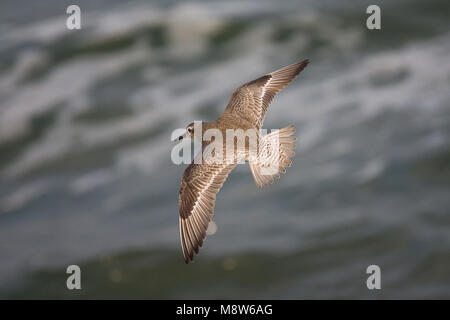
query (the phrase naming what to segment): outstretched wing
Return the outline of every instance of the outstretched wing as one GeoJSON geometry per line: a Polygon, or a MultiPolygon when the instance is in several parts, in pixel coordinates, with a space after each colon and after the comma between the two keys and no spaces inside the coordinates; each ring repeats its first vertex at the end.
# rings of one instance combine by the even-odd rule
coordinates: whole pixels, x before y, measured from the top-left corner
{"type": "Polygon", "coordinates": [[[205,162],[201,164],[192,164],[188,166],[183,175],[180,187],[179,203],[180,221],[180,237],[183,254],[185,262],[188,263],[193,260],[194,252],[198,254],[199,249],[202,245],[205,238],[208,225],[214,212],[216,193],[219,191],[235,164],[209,164],[205,162]]]}
{"type": "Polygon", "coordinates": [[[275,95],[288,85],[308,64],[310,60],[305,60],[298,63],[290,65],[254,80],[245,84],[234,91],[231,96],[228,104],[223,114],[231,113],[245,120],[255,127],[257,128],[261,128],[265,115],[269,106],[275,95]]]}

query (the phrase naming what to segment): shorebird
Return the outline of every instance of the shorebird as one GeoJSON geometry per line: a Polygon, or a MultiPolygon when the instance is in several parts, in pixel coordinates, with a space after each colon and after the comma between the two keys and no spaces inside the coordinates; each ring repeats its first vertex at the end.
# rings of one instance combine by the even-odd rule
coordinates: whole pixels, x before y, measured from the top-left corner
{"type": "MultiPolygon", "coordinates": [[[[249,165],[256,184],[260,188],[272,183],[275,178],[279,178],[279,172],[286,172],[285,167],[290,166],[295,146],[294,127],[290,125],[275,132],[262,136],[261,131],[266,112],[275,95],[288,85],[308,64],[310,60],[304,60],[265,75],[243,85],[232,93],[227,106],[222,114],[217,120],[210,122],[202,122],[202,135],[209,129],[217,129],[225,135],[228,129],[254,130],[257,134],[259,150],[256,155],[250,151],[248,142],[245,143],[244,150],[238,150],[238,146],[233,146],[235,156],[239,153],[244,154],[245,160],[249,165]],[[260,161],[264,150],[267,161],[277,164],[275,172],[264,172],[268,162],[260,161]],[[275,152],[266,146],[276,141],[277,147],[275,152]]],[[[236,165],[235,161],[224,161],[220,163],[191,163],[184,172],[180,185],[179,200],[179,219],[180,237],[184,261],[188,263],[194,259],[194,251],[197,255],[206,235],[206,231],[213,214],[216,196],[229,174],[236,165]]],[[[199,136],[194,133],[194,122],[186,126],[186,133],[178,138],[180,140],[185,137],[194,138],[199,136]]],[[[202,141],[204,149],[210,142],[202,141]]]]}

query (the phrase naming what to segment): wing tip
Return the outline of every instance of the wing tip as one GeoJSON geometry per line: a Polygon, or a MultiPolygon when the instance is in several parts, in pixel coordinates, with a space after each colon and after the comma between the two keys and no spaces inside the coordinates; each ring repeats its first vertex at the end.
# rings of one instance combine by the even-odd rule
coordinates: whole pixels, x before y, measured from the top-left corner
{"type": "Polygon", "coordinates": [[[289,65],[268,74],[280,79],[288,80],[287,81],[286,85],[294,78],[299,75],[310,62],[309,58],[296,63],[289,65]]]}
{"type": "Polygon", "coordinates": [[[299,73],[310,63],[310,59],[308,58],[306,59],[305,59],[295,64],[296,65],[298,66],[298,73],[299,73]]]}
{"type": "Polygon", "coordinates": [[[203,243],[206,238],[206,230],[195,230],[193,226],[194,221],[190,221],[190,218],[185,219],[180,216],[180,237],[183,256],[185,263],[188,264],[194,260],[195,255],[198,255],[201,247],[203,247],[203,243]]]}

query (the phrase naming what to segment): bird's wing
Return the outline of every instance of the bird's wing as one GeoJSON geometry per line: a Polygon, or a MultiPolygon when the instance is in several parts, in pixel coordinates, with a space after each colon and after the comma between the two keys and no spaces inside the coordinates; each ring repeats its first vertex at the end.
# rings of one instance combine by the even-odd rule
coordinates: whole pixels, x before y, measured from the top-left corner
{"type": "Polygon", "coordinates": [[[193,260],[194,252],[198,254],[199,249],[202,245],[205,238],[208,225],[214,212],[216,193],[219,191],[235,164],[209,164],[204,162],[200,164],[194,163],[188,166],[183,175],[180,187],[179,203],[180,221],[180,237],[183,254],[185,262],[188,263],[193,260]]]}
{"type": "Polygon", "coordinates": [[[261,128],[265,115],[269,106],[275,95],[288,85],[308,64],[310,60],[304,60],[300,62],[290,65],[266,75],[245,84],[234,91],[231,96],[228,104],[223,114],[230,113],[243,119],[257,128],[261,128]]]}

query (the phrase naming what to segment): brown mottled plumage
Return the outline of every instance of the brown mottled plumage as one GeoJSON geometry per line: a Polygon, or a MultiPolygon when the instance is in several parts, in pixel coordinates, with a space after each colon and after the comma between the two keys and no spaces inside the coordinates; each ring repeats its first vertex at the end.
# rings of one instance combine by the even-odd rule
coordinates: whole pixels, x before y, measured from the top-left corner
{"type": "MultiPolygon", "coordinates": [[[[179,200],[180,222],[180,238],[185,262],[188,263],[193,260],[194,252],[197,254],[206,236],[206,231],[214,211],[216,195],[222,186],[231,170],[235,167],[236,163],[226,163],[220,164],[204,162],[200,164],[191,163],[185,171],[181,182],[179,200]]],[[[271,151],[264,147],[274,135],[270,134],[263,137],[259,136],[263,121],[269,105],[277,93],[285,87],[308,65],[309,61],[305,60],[278,70],[247,83],[237,89],[232,93],[226,109],[216,121],[204,123],[202,133],[207,129],[214,128],[221,130],[225,138],[225,129],[255,129],[258,135],[258,141],[262,140],[262,149],[267,150],[265,156],[271,157],[271,151]]],[[[270,174],[263,173],[265,164],[255,163],[260,157],[259,153],[255,158],[251,158],[248,150],[243,150],[245,154],[245,160],[249,161],[251,170],[257,185],[261,187],[273,182],[274,178],[278,178],[280,171],[285,173],[285,167],[291,164],[289,157],[294,156],[295,138],[291,135],[296,131],[292,125],[278,131],[280,137],[276,140],[279,145],[276,155],[279,164],[277,172],[270,174]]],[[[188,129],[189,134],[193,137],[193,125],[189,124],[188,129]]],[[[205,148],[207,143],[202,143],[205,148]]]]}

